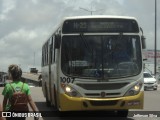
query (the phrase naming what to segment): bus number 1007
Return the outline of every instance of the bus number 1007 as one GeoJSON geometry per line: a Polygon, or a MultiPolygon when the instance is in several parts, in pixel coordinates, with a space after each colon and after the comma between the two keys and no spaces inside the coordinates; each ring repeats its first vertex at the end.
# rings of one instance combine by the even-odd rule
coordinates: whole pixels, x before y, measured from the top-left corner
{"type": "Polygon", "coordinates": [[[74,78],[66,77],[60,77],[61,83],[73,83],[74,82],[74,78]]]}

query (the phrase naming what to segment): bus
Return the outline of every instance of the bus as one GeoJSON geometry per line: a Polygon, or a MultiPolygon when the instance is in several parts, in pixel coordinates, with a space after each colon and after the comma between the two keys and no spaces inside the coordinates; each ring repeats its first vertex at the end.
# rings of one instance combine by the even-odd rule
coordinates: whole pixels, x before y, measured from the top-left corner
{"type": "Polygon", "coordinates": [[[97,15],[93,16],[80,16],[68,17],[64,18],[57,28],[49,37],[45,42],[42,47],[42,90],[44,95],[46,99],[46,104],[49,106],[53,106],[59,111],[75,111],[108,110],[112,110],[116,111],[120,115],[127,116],[129,109],[143,109],[144,90],[143,81],[143,63],[142,50],[145,49],[145,40],[142,29],[137,22],[136,18],[127,16],[110,16],[97,15]]]}

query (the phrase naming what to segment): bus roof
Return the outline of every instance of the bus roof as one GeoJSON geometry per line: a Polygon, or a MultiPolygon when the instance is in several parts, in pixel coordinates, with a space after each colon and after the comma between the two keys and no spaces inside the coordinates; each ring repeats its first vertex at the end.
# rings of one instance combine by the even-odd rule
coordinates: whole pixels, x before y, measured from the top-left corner
{"type": "Polygon", "coordinates": [[[122,16],[108,15],[90,15],[88,16],[76,16],[68,17],[64,17],[64,20],[75,19],[82,19],[86,18],[84,19],[97,18],[113,18],[126,19],[132,19],[136,20],[136,18],[135,17],[127,16],[122,16]]]}

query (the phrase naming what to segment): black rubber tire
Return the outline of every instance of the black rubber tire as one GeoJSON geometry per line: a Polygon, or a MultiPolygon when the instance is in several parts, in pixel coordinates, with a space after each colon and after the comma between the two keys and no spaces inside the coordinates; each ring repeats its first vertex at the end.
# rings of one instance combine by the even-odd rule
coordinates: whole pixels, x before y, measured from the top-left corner
{"type": "Polygon", "coordinates": [[[45,92],[46,96],[45,99],[46,97],[46,105],[47,107],[51,107],[51,104],[49,100],[48,99],[47,88],[45,88],[45,92]]]}
{"type": "Polygon", "coordinates": [[[127,117],[128,115],[128,110],[118,110],[117,112],[117,116],[120,117],[127,117]]]}

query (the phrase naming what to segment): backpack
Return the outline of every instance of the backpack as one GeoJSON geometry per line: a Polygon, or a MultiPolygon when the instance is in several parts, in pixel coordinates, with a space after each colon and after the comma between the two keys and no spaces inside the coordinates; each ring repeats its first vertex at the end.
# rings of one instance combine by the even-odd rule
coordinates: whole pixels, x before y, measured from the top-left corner
{"type": "Polygon", "coordinates": [[[29,111],[28,106],[28,98],[26,94],[22,92],[22,91],[24,84],[24,82],[21,89],[21,90],[17,92],[13,87],[10,83],[10,85],[14,93],[13,94],[11,98],[10,99],[11,106],[10,111],[23,111],[28,112],[29,111]]]}

